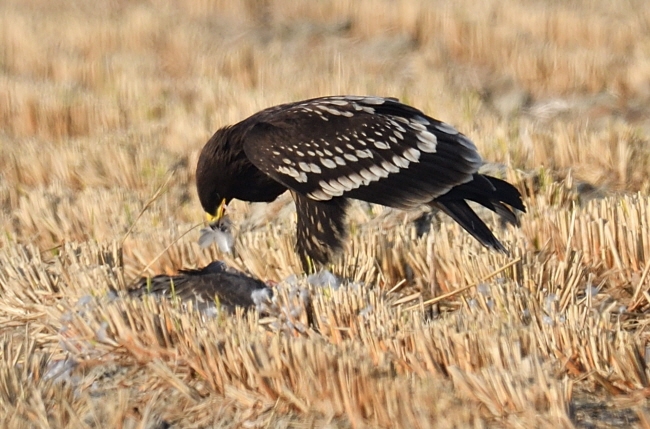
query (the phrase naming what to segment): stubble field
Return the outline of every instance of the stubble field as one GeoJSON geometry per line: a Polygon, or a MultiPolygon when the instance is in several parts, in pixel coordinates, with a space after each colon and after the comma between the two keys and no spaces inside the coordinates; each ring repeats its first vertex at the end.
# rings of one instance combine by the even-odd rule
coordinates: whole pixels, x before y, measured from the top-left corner
{"type": "Polygon", "coordinates": [[[0,427],[246,428],[323,427],[448,427],[563,428],[650,427],[650,329],[650,179],[650,10],[642,0],[615,2],[600,0],[499,2],[282,0],[92,1],[4,0],[0,5],[0,427]],[[511,254],[490,253],[446,217],[434,216],[431,234],[418,239],[412,215],[357,203],[349,213],[350,237],[342,259],[329,269],[351,280],[338,290],[308,284],[293,249],[294,210],[288,194],[269,205],[230,204],[237,235],[235,256],[196,244],[203,215],[194,188],[194,170],[200,149],[215,130],[274,104],[331,94],[395,96],[458,128],[476,142],[490,172],[517,184],[528,208],[519,229],[500,226],[490,214],[486,217],[511,254]],[[139,277],[205,265],[217,258],[275,285],[279,312],[262,317],[254,312],[209,317],[177,302],[126,298],[124,293],[139,277]],[[306,289],[312,303],[306,309],[301,302],[306,289]]]}

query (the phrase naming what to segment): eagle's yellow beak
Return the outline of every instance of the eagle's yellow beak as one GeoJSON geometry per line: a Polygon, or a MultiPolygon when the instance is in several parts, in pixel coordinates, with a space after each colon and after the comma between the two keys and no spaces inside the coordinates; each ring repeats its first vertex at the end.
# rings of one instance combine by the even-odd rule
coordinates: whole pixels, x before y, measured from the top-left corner
{"type": "Polygon", "coordinates": [[[225,212],[226,206],[226,199],[223,199],[218,207],[215,215],[212,215],[208,213],[206,213],[206,217],[208,222],[211,223],[218,221],[223,217],[225,212]]]}

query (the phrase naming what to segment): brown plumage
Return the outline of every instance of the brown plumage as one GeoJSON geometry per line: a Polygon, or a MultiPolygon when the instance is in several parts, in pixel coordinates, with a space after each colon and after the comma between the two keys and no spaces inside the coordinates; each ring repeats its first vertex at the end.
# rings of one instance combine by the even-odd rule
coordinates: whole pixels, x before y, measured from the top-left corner
{"type": "Polygon", "coordinates": [[[194,301],[198,310],[203,310],[218,303],[227,311],[232,311],[237,306],[246,308],[259,304],[266,299],[272,297],[272,290],[263,282],[226,265],[220,261],[215,261],[203,268],[191,270],[182,270],[175,276],[159,275],[152,278],[142,278],[138,283],[137,287],[128,293],[132,296],[141,296],[147,294],[170,297],[177,297],[183,301],[194,301]]]}
{"type": "Polygon", "coordinates": [[[356,199],[401,209],[410,209],[425,205],[440,208],[484,245],[502,251],[506,250],[465,201],[474,201],[494,211],[510,223],[519,224],[513,209],[525,211],[520,194],[515,187],[502,180],[477,173],[483,162],[474,144],[454,128],[392,98],[345,96],[334,96],[295,102],[265,109],[234,125],[218,130],[204,147],[198,160],[196,180],[199,198],[205,211],[213,216],[220,212],[219,208],[233,199],[255,202],[270,202],[287,190],[291,191],[297,207],[297,248],[307,266],[306,256],[325,264],[341,246],[346,234],[345,213],[349,199],[356,199]]]}

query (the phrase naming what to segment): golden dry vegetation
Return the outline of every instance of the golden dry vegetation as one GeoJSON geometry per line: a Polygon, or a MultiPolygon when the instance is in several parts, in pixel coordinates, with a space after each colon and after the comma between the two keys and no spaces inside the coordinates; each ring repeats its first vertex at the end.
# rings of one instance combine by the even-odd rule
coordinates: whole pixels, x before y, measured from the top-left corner
{"type": "Polygon", "coordinates": [[[502,1],[272,0],[87,1],[3,0],[0,5],[0,427],[246,428],[323,427],[459,427],[555,428],[650,427],[649,317],[650,301],[650,115],[650,10],[643,0],[502,1]],[[520,186],[528,208],[520,229],[494,227],[511,252],[508,256],[488,252],[446,218],[435,222],[433,234],[417,239],[410,216],[360,204],[350,212],[351,236],[343,260],[331,269],[352,279],[338,290],[307,285],[292,247],[292,205],[287,195],[270,205],[233,204],[231,215],[238,225],[236,257],[196,245],[202,213],[192,183],[200,147],[216,129],[272,104],[330,94],[372,94],[398,97],[459,128],[475,141],[493,171],[520,186]],[[263,317],[255,313],[207,317],[178,302],[126,298],[123,293],[139,276],[205,265],[215,258],[277,284],[278,311],[263,317]],[[306,309],[295,288],[308,288],[312,304],[306,309]]]}

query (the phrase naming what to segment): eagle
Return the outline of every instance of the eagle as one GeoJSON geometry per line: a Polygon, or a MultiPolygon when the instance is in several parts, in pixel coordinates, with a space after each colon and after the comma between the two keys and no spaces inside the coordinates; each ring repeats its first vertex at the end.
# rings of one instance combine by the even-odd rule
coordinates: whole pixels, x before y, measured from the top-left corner
{"type": "Polygon", "coordinates": [[[315,98],[271,107],[258,112],[236,124],[218,129],[204,146],[199,156],[196,173],[196,185],[200,203],[212,221],[223,217],[226,205],[234,199],[252,202],[270,202],[288,190],[292,194],[297,210],[296,246],[304,267],[310,267],[310,261],[326,265],[342,247],[346,236],[346,209],[352,199],[405,210],[426,206],[446,213],[482,244],[503,253],[506,249],[466,202],[473,201],[493,211],[511,224],[520,225],[515,211],[526,212],[520,192],[508,182],[478,172],[483,162],[474,143],[453,127],[393,98],[343,95],[315,98]]]}

